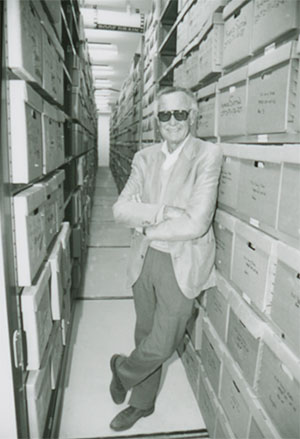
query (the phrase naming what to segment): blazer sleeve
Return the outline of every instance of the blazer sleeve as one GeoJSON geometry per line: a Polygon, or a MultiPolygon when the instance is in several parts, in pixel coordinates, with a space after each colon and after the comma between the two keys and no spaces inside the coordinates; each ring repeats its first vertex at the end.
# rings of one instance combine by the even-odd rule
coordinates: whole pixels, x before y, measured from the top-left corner
{"type": "Polygon", "coordinates": [[[216,206],[218,184],[222,161],[222,152],[219,146],[215,145],[204,159],[198,161],[197,165],[197,177],[191,195],[189,199],[184,213],[179,218],[169,219],[151,227],[147,228],[147,237],[151,240],[182,241],[185,240],[190,240],[201,237],[207,233],[211,225],[216,206]]]}
{"type": "Polygon", "coordinates": [[[117,201],[113,206],[113,213],[115,221],[129,227],[135,228],[136,227],[142,227],[152,225],[156,223],[156,218],[160,208],[159,204],[144,203],[135,201],[133,197],[137,196],[142,197],[145,177],[146,173],[146,165],[144,155],[141,150],[141,152],[136,153],[132,162],[132,166],[131,173],[127,182],[117,201]]]}

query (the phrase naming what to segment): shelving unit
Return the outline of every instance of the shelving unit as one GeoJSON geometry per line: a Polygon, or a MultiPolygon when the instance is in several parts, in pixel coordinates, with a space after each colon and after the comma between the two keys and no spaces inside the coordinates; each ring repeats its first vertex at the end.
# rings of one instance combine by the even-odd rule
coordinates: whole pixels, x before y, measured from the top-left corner
{"type": "Polygon", "coordinates": [[[15,400],[17,413],[11,418],[16,420],[19,437],[56,437],[65,380],[66,362],[70,341],[74,300],[81,286],[81,275],[85,266],[91,207],[97,163],[97,114],[90,65],[78,3],[74,0],[48,2],[44,0],[32,2],[15,0],[1,3],[1,16],[4,20],[3,35],[5,43],[1,58],[5,76],[1,82],[2,89],[1,128],[1,163],[3,170],[1,185],[1,205],[5,206],[5,222],[1,226],[1,235],[6,236],[4,245],[9,259],[5,263],[8,305],[9,340],[14,358],[11,368],[14,376],[15,400]]]}

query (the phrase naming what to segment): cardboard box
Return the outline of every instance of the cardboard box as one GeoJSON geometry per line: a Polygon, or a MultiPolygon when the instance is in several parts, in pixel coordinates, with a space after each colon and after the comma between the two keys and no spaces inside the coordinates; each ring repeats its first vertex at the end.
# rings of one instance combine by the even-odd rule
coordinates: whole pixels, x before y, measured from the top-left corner
{"type": "Polygon", "coordinates": [[[61,230],[60,229],[61,224],[64,218],[64,188],[63,186],[65,178],[65,171],[63,170],[59,170],[54,173],[55,179],[56,177],[57,188],[55,193],[56,197],[56,209],[57,227],[57,231],[61,230]]]}
{"type": "Polygon", "coordinates": [[[232,279],[235,284],[241,291],[245,299],[253,304],[259,311],[264,312],[270,306],[273,277],[274,273],[271,269],[274,263],[276,252],[277,241],[242,222],[238,221],[236,225],[236,233],[232,273],[232,279]]]}
{"type": "Polygon", "coordinates": [[[71,147],[72,155],[77,155],[81,154],[84,150],[83,145],[83,130],[81,126],[82,125],[72,123],[72,128],[71,147]]]}
{"type": "Polygon", "coordinates": [[[218,270],[229,280],[231,279],[231,274],[233,255],[235,235],[235,226],[237,219],[229,214],[219,209],[217,209],[214,219],[213,225],[216,242],[216,256],[215,263],[218,270]]]}
{"type": "Polygon", "coordinates": [[[203,368],[200,369],[199,385],[197,397],[198,404],[210,437],[212,437],[215,430],[216,422],[216,416],[218,412],[218,401],[210,384],[206,376],[205,372],[203,368]]]}
{"type": "Polygon", "coordinates": [[[226,5],[223,10],[224,28],[223,63],[222,61],[223,69],[239,61],[243,60],[251,55],[251,48],[250,46],[252,34],[253,20],[253,1],[237,0],[233,0],[226,5]]]}
{"type": "Polygon", "coordinates": [[[46,200],[44,204],[44,209],[45,215],[44,219],[45,223],[45,236],[46,246],[48,247],[52,241],[54,237],[59,230],[60,226],[64,213],[64,209],[63,188],[62,184],[65,175],[63,170],[60,170],[34,185],[33,187],[44,188],[46,192],[46,200]]]}
{"type": "Polygon", "coordinates": [[[187,335],[184,341],[184,348],[181,357],[182,362],[184,366],[188,380],[193,391],[196,396],[197,393],[199,377],[200,359],[191,342],[191,341],[187,335]]]}
{"type": "Polygon", "coordinates": [[[70,327],[71,317],[71,283],[69,287],[66,291],[63,301],[63,313],[61,321],[61,328],[62,342],[64,346],[67,344],[67,339],[70,327]]]}
{"type": "Polygon", "coordinates": [[[202,335],[202,331],[203,319],[205,315],[205,311],[200,305],[195,308],[195,313],[189,321],[186,330],[190,337],[192,343],[195,350],[199,350],[201,346],[202,335]]]}
{"type": "Polygon", "coordinates": [[[58,383],[58,379],[61,368],[61,364],[63,352],[62,331],[60,324],[57,324],[53,336],[53,342],[52,342],[50,359],[51,367],[51,387],[53,390],[56,389],[58,383]]]}
{"type": "Polygon", "coordinates": [[[223,364],[220,392],[220,400],[229,422],[231,428],[236,438],[246,438],[248,426],[250,419],[250,411],[247,399],[251,396],[246,393],[246,389],[242,387],[242,379],[233,365],[228,362],[223,364]]]}
{"type": "Polygon", "coordinates": [[[248,438],[251,439],[264,439],[265,437],[262,431],[261,431],[254,418],[252,416],[250,423],[248,438]]]}
{"type": "Polygon", "coordinates": [[[36,6],[37,2],[17,0],[12,0],[7,3],[7,16],[8,62],[8,66],[21,78],[28,81],[34,82],[40,85],[42,84],[42,28],[38,14],[36,10],[36,6]]]}
{"type": "Polygon", "coordinates": [[[206,297],[206,309],[207,315],[212,325],[216,331],[223,342],[227,341],[227,335],[229,312],[229,299],[232,293],[232,288],[228,282],[224,279],[217,270],[217,283],[216,287],[211,288],[207,290],[206,297]]]}
{"type": "Polygon", "coordinates": [[[61,4],[61,0],[51,0],[50,2],[46,2],[45,5],[48,10],[51,17],[50,20],[52,22],[56,32],[57,36],[61,41],[62,37],[62,25],[61,4]]]}
{"type": "Polygon", "coordinates": [[[239,151],[241,147],[240,145],[222,144],[223,152],[223,161],[220,178],[218,194],[218,206],[220,206],[231,211],[235,211],[237,207],[237,203],[239,187],[240,168],[239,151]]]}
{"type": "Polygon", "coordinates": [[[224,349],[221,343],[209,322],[207,318],[203,318],[203,328],[201,348],[200,353],[201,361],[206,373],[208,379],[216,395],[219,395],[219,390],[221,371],[223,361],[224,349]]]}
{"type": "Polygon", "coordinates": [[[71,228],[69,223],[67,222],[63,222],[61,226],[61,230],[58,236],[58,240],[60,240],[63,250],[63,258],[62,262],[63,266],[62,275],[63,286],[65,290],[66,290],[69,284],[69,280],[71,279],[71,257],[70,242],[71,228]]]}
{"type": "Polygon", "coordinates": [[[280,242],[278,245],[276,271],[274,285],[274,289],[271,307],[270,316],[272,320],[281,331],[283,339],[298,356],[300,356],[300,333],[299,329],[300,313],[299,302],[300,304],[300,291],[299,287],[300,283],[300,251],[286,245],[280,242]]]}
{"type": "Polygon", "coordinates": [[[250,63],[248,72],[249,80],[248,102],[247,109],[247,130],[248,134],[296,133],[300,131],[299,104],[299,57],[296,53],[296,46],[295,42],[291,41],[256,59],[250,63]]]}
{"type": "Polygon", "coordinates": [[[205,80],[214,75],[222,71],[222,59],[223,37],[223,28],[224,26],[221,13],[213,13],[203,29],[199,38],[200,40],[198,55],[198,82],[205,80]]]}
{"type": "Polygon", "coordinates": [[[259,400],[278,431],[281,437],[288,438],[295,438],[300,436],[300,420],[299,416],[300,404],[300,375],[299,358],[295,357],[282,341],[270,330],[265,332],[261,359],[259,367],[259,372],[256,387],[256,392],[259,400]]]}
{"type": "Polygon", "coordinates": [[[247,74],[248,68],[246,66],[225,75],[220,78],[218,82],[219,97],[218,100],[218,133],[221,137],[243,135],[246,133],[246,121],[247,99],[247,74]]]}
{"type": "Polygon", "coordinates": [[[52,171],[57,168],[63,164],[65,159],[64,140],[64,115],[58,108],[51,105],[44,101],[43,104],[42,127],[43,125],[43,173],[46,174],[52,171]]]}
{"type": "Polygon", "coordinates": [[[63,252],[61,242],[57,239],[53,248],[48,258],[51,269],[51,304],[52,320],[60,320],[62,315],[63,301],[64,290],[63,287],[62,278],[63,262],[62,260],[63,256],[63,252]]]}
{"type": "Polygon", "coordinates": [[[50,299],[50,289],[51,273],[49,264],[46,264],[36,284],[25,288],[24,289],[21,295],[21,304],[24,330],[26,334],[27,350],[27,369],[32,370],[39,369],[52,329],[52,323],[50,299]]]}
{"type": "MultiPolygon", "coordinates": [[[[10,117],[11,149],[12,158],[11,162],[12,170],[12,183],[28,183],[42,175],[43,152],[42,145],[42,124],[41,115],[43,108],[43,100],[25,81],[9,80],[10,117]]],[[[15,3],[12,0],[11,4],[15,3]]]]}
{"type": "Polygon", "coordinates": [[[217,102],[216,87],[216,83],[215,83],[201,89],[197,92],[198,110],[197,131],[197,135],[201,138],[208,138],[217,136],[217,116],[216,118],[217,110],[217,102]]]}
{"type": "Polygon", "coordinates": [[[65,159],[64,130],[64,125],[65,117],[62,111],[44,101],[43,106],[43,115],[42,119],[43,123],[43,173],[47,174],[60,166],[64,163],[65,159]]]}
{"type": "Polygon", "coordinates": [[[40,370],[30,372],[27,378],[26,385],[26,391],[28,415],[29,429],[30,438],[42,438],[44,433],[50,401],[52,395],[51,382],[51,365],[50,361],[47,361],[40,370]]]}
{"type": "Polygon", "coordinates": [[[253,51],[257,51],[257,50],[267,46],[274,41],[278,40],[279,38],[293,30],[299,29],[300,23],[300,8],[299,1],[295,0],[283,0],[279,1],[269,0],[262,1],[258,0],[254,0],[254,13],[253,26],[252,41],[251,43],[253,51]]]}
{"type": "Polygon", "coordinates": [[[229,351],[240,368],[243,375],[250,386],[253,386],[257,371],[257,366],[259,354],[261,346],[261,342],[266,324],[243,300],[237,293],[232,293],[229,301],[230,303],[230,308],[228,328],[227,345],[229,351]]]}
{"type": "Polygon", "coordinates": [[[283,154],[283,148],[276,146],[251,145],[253,146],[242,147],[240,151],[240,175],[238,197],[237,209],[253,226],[264,228],[264,225],[270,226],[275,230],[277,218],[281,172],[281,165],[283,154]]]}
{"type": "Polygon", "coordinates": [[[215,430],[214,434],[213,439],[235,439],[235,437],[230,426],[228,421],[221,407],[219,407],[218,414],[217,414],[215,430]]]}
{"type": "Polygon", "coordinates": [[[46,190],[44,187],[36,187],[32,186],[16,195],[13,198],[15,217],[16,248],[17,262],[18,282],[19,286],[30,286],[35,275],[43,262],[46,255],[45,224],[45,212],[46,190]]]}
{"type": "Polygon", "coordinates": [[[278,230],[296,239],[296,248],[299,248],[300,240],[300,204],[298,201],[297,197],[300,192],[300,145],[295,145],[291,146],[284,146],[283,151],[283,157],[282,180],[280,194],[279,208],[278,225],[278,230]]]}

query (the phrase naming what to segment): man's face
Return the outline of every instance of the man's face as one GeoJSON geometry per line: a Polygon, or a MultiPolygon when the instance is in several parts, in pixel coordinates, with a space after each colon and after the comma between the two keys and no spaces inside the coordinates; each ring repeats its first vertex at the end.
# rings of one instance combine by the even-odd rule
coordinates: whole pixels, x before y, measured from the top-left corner
{"type": "MultiPolygon", "coordinates": [[[[174,118],[174,113],[169,120],[165,122],[158,121],[160,131],[163,139],[167,141],[168,145],[172,145],[175,150],[186,137],[190,131],[190,115],[184,120],[179,121],[174,118]]],[[[190,111],[190,103],[188,98],[183,92],[179,91],[177,92],[171,93],[161,96],[158,103],[158,112],[165,112],[169,111],[180,110],[190,111]]]]}

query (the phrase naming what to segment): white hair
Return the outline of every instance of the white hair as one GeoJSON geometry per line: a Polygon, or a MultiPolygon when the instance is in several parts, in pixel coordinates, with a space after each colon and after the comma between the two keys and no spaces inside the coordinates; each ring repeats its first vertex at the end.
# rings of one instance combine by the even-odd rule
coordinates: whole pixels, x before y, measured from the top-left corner
{"type": "Polygon", "coordinates": [[[168,86],[170,87],[161,88],[157,94],[154,104],[154,113],[156,117],[158,113],[158,104],[161,97],[172,93],[181,92],[185,94],[188,98],[190,102],[191,108],[192,111],[198,112],[198,104],[195,96],[192,91],[186,88],[177,86],[168,86]]]}

